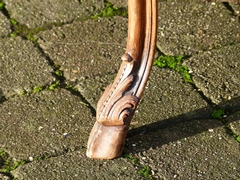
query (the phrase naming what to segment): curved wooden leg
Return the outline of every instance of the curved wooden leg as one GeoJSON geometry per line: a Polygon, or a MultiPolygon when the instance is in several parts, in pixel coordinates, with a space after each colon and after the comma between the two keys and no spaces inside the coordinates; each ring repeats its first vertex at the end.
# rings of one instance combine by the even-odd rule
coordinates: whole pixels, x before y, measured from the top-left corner
{"type": "Polygon", "coordinates": [[[128,13],[129,17],[128,28],[128,36],[126,52],[122,57],[122,63],[114,82],[107,87],[99,101],[97,107],[97,119],[89,137],[87,148],[87,156],[91,158],[106,159],[111,159],[120,156],[122,153],[129,126],[135,110],[141,97],[147,82],[153,61],[156,42],[157,20],[157,4],[156,0],[128,0],[128,13]]]}

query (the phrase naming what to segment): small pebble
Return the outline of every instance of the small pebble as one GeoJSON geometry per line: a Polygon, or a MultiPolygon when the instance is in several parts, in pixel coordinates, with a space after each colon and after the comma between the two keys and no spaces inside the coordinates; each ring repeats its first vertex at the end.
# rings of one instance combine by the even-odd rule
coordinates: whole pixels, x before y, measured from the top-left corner
{"type": "Polygon", "coordinates": [[[208,129],[209,132],[213,132],[213,129],[208,129]]]}

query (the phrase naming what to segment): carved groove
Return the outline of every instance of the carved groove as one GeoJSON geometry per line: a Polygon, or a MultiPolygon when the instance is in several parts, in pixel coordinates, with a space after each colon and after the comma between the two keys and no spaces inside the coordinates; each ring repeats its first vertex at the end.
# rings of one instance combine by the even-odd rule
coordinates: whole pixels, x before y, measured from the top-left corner
{"type": "Polygon", "coordinates": [[[97,107],[97,120],[93,127],[88,141],[87,156],[91,158],[106,159],[111,159],[120,156],[123,150],[124,144],[129,126],[135,110],[141,97],[147,82],[153,61],[153,59],[156,43],[157,19],[157,0],[128,0],[128,36],[126,52],[121,56],[122,62],[119,71],[113,83],[106,88],[99,101],[97,107]]]}
{"type": "Polygon", "coordinates": [[[133,95],[128,93],[128,94],[125,93],[129,88],[132,84],[134,80],[134,75],[132,74],[131,73],[134,66],[134,62],[130,55],[124,53],[121,59],[123,60],[123,61],[117,76],[118,78],[115,79],[114,83],[108,86],[100,99],[98,103],[97,110],[97,121],[102,124],[105,125],[124,125],[132,116],[138,102],[138,98],[137,97],[133,95]]]}

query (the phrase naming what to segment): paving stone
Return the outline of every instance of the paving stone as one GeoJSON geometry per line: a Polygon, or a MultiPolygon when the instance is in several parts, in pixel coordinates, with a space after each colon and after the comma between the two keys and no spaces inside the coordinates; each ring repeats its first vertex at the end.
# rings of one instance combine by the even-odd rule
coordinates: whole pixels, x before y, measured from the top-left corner
{"type": "Polygon", "coordinates": [[[168,55],[175,55],[173,56],[182,55],[191,55],[205,51],[213,49],[222,47],[228,45],[235,44],[240,42],[240,27],[238,17],[231,15],[231,13],[223,4],[219,3],[212,4],[207,2],[203,3],[190,2],[180,2],[176,1],[170,3],[160,2],[158,8],[158,32],[157,45],[161,52],[168,55]]]}
{"type": "Polygon", "coordinates": [[[1,121],[0,126],[0,130],[1,134],[0,139],[0,148],[9,153],[11,157],[18,160],[21,159],[29,160],[30,157],[35,158],[49,156],[54,156],[86,147],[87,140],[92,126],[95,121],[89,108],[82,102],[81,98],[73,95],[65,90],[59,89],[54,91],[46,90],[36,94],[26,95],[19,97],[12,98],[7,101],[0,104],[0,117],[1,121]]]}
{"type": "Polygon", "coordinates": [[[230,127],[233,132],[234,133],[238,136],[240,136],[240,111],[238,111],[228,117],[224,119],[228,124],[229,122],[230,127]]]}
{"type": "Polygon", "coordinates": [[[109,2],[113,4],[117,7],[122,8],[127,8],[128,6],[128,1],[126,0],[109,0],[109,2]]]}
{"type": "Polygon", "coordinates": [[[6,8],[9,12],[12,18],[16,19],[20,24],[24,24],[31,28],[35,28],[42,25],[56,22],[60,22],[67,23],[71,22],[75,19],[79,19],[87,17],[99,12],[104,6],[103,1],[91,0],[81,0],[83,1],[71,0],[66,1],[62,0],[61,1],[57,0],[46,0],[41,2],[40,4],[38,0],[27,1],[23,0],[5,0],[6,8]]]}
{"type": "Polygon", "coordinates": [[[136,152],[132,155],[139,158],[142,164],[150,166],[154,172],[156,179],[235,179],[239,178],[239,170],[240,161],[239,163],[240,148],[239,143],[234,139],[232,135],[226,134],[226,130],[219,120],[202,119],[200,120],[194,120],[183,123],[172,125],[169,122],[168,126],[150,131],[145,133],[132,135],[127,141],[128,147],[130,152],[136,152]]]}
{"type": "Polygon", "coordinates": [[[39,180],[52,179],[124,179],[128,180],[141,179],[145,179],[138,175],[137,170],[134,165],[125,158],[120,158],[109,161],[92,160],[85,157],[85,151],[74,151],[76,152],[69,153],[65,155],[52,158],[42,161],[38,161],[26,164],[27,165],[22,166],[13,172],[14,176],[15,177],[20,180],[35,179],[37,176],[39,180]]]}
{"type": "Polygon", "coordinates": [[[51,59],[57,64],[60,65],[60,69],[63,70],[65,78],[79,89],[81,93],[86,94],[81,85],[87,78],[94,78],[99,79],[98,77],[108,74],[110,75],[116,73],[121,63],[121,55],[125,52],[127,33],[127,18],[115,17],[113,18],[101,18],[94,20],[90,20],[82,22],[77,22],[47,31],[41,32],[38,36],[40,45],[44,52],[48,54],[51,59]]]}
{"type": "Polygon", "coordinates": [[[0,37],[3,37],[9,35],[11,31],[11,27],[10,27],[11,25],[9,21],[6,16],[5,17],[1,11],[0,13],[0,37]]]}
{"type": "Polygon", "coordinates": [[[10,177],[4,175],[0,173],[0,179],[3,180],[10,180],[10,177]]]}
{"type": "Polygon", "coordinates": [[[36,47],[29,41],[24,40],[19,37],[14,38],[4,38],[0,39],[0,80],[1,84],[0,89],[5,97],[9,97],[16,94],[19,94],[24,91],[31,91],[34,87],[39,86],[43,86],[51,83],[55,79],[52,75],[52,68],[48,65],[48,61],[36,47]]]}
{"type": "MultiPolygon", "coordinates": [[[[238,160],[239,154],[239,144],[230,136],[225,134],[221,122],[217,120],[205,119],[207,120],[193,120],[190,122],[182,123],[172,127],[171,124],[167,127],[144,134],[139,135],[128,138],[127,142],[134,157],[140,160],[140,164],[151,167],[154,178],[159,179],[232,179],[237,179],[239,162],[238,160]]],[[[32,179],[39,176],[39,179],[57,179],[61,178],[68,179],[77,179],[80,177],[84,179],[109,179],[113,178],[122,179],[146,179],[136,175],[140,169],[136,167],[137,165],[131,163],[124,158],[118,158],[110,161],[92,160],[85,158],[85,149],[75,151],[60,156],[47,159],[43,161],[34,161],[20,167],[12,172],[15,177],[19,179],[32,179]]]]}
{"type": "Polygon", "coordinates": [[[168,69],[160,68],[154,66],[151,73],[149,80],[144,93],[133,120],[140,124],[136,126],[141,126],[164,120],[169,119],[176,117],[182,120],[198,118],[208,118],[212,111],[208,104],[194,88],[191,84],[184,82],[183,78],[178,72],[172,71],[168,69]]]}
{"type": "Polygon", "coordinates": [[[183,63],[188,66],[189,70],[192,71],[193,79],[196,85],[204,94],[208,98],[213,102],[217,104],[223,101],[229,100],[240,95],[239,87],[240,81],[240,74],[236,72],[240,72],[240,67],[239,58],[238,58],[240,54],[239,50],[240,48],[240,44],[235,44],[237,45],[227,46],[223,48],[205,52],[201,54],[192,57],[183,63]]]}

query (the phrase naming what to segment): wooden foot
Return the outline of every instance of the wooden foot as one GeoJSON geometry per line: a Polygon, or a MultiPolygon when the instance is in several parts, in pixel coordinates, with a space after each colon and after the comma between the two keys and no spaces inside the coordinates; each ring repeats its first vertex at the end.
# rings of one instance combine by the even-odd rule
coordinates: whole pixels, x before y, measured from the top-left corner
{"type": "Polygon", "coordinates": [[[88,142],[87,156],[91,158],[104,159],[111,159],[120,156],[122,153],[124,144],[130,123],[139,101],[146,85],[150,72],[153,61],[156,43],[157,19],[157,4],[156,0],[128,0],[128,36],[126,52],[122,55],[122,63],[114,82],[107,87],[99,101],[97,107],[97,120],[91,132],[88,142]]]}

